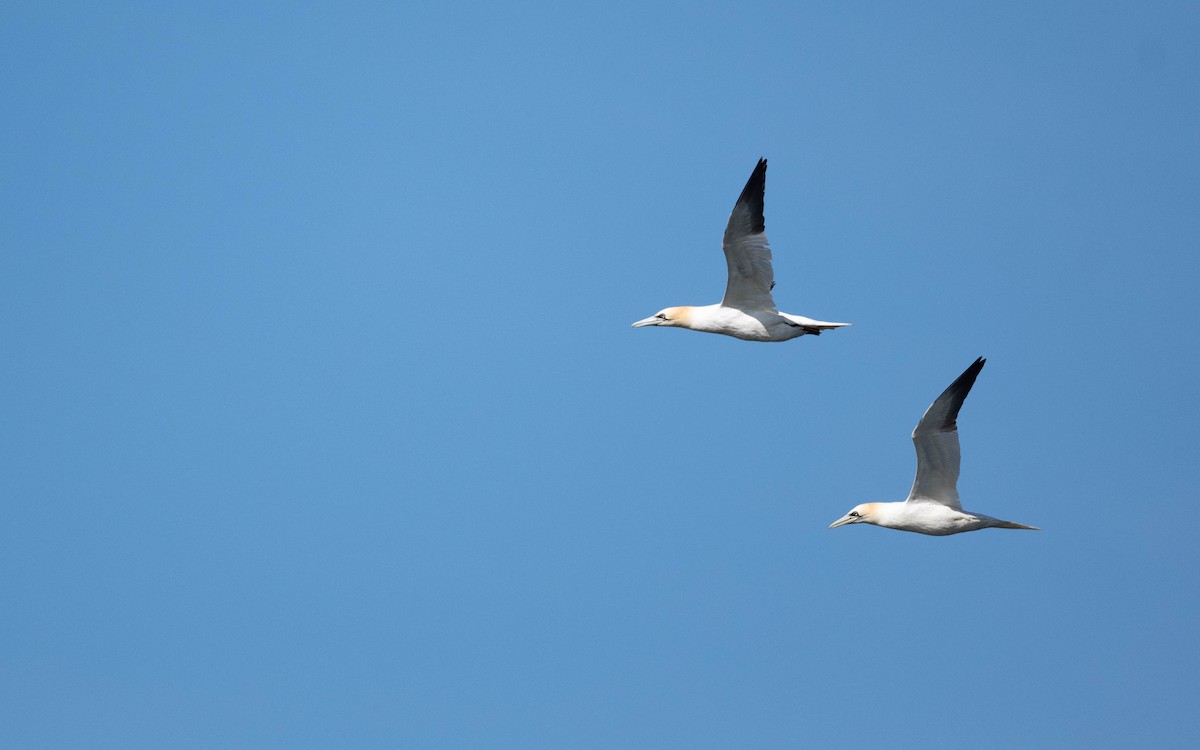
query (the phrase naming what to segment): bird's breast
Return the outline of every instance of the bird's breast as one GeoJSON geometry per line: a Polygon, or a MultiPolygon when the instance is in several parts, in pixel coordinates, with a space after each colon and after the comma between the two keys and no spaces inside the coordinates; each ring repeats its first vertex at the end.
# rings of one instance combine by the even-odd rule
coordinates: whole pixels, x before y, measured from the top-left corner
{"type": "Polygon", "coordinates": [[[693,313],[692,326],[700,330],[728,335],[745,340],[756,341],[779,341],[793,338],[801,334],[802,330],[788,325],[785,319],[773,312],[749,312],[730,307],[715,306],[699,309],[693,313]]]}

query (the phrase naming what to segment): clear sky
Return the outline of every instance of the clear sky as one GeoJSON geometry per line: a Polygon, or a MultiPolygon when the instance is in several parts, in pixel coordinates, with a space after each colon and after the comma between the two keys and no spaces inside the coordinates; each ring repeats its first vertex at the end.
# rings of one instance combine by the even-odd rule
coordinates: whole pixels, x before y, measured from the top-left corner
{"type": "Polygon", "coordinates": [[[0,296],[0,746],[18,748],[398,748],[1195,747],[1200,738],[1197,325],[1200,254],[1200,10],[1194,2],[1010,3],[295,3],[8,3],[0,13],[0,81],[3,85],[0,296]],[[777,345],[629,324],[668,305],[717,303],[725,285],[720,239],[729,210],[759,156],[769,158],[765,210],[782,310],[856,326],[777,345]],[[978,355],[989,360],[961,414],[964,506],[1045,530],[985,531],[939,539],[863,526],[825,528],[859,501],[904,499],[914,472],[910,431],[929,403],[978,355]]]}

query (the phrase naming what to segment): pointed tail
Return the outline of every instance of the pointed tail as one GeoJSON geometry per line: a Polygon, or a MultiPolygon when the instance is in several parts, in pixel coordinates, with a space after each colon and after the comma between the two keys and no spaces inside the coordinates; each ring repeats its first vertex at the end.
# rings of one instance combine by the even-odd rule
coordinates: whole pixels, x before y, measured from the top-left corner
{"type": "Polygon", "coordinates": [[[1004,521],[1000,521],[995,524],[995,528],[1015,529],[1034,530],[1042,530],[1038,527],[1030,526],[1012,522],[1004,521]]]}
{"type": "Polygon", "coordinates": [[[853,325],[852,323],[821,321],[798,315],[780,313],[780,315],[795,324],[803,327],[808,334],[819,335],[822,330],[833,329],[853,325]]]}

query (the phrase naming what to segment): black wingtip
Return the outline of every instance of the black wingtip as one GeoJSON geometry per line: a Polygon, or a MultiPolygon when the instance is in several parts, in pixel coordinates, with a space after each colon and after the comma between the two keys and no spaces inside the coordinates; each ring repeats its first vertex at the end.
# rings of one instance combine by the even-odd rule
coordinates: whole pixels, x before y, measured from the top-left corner
{"type": "Polygon", "coordinates": [[[956,418],[961,407],[986,362],[985,358],[981,356],[976,359],[945,391],[943,395],[950,395],[953,399],[953,403],[947,411],[944,422],[940,429],[947,430],[956,429],[956,418]]]}
{"type": "Polygon", "coordinates": [[[739,204],[744,204],[748,206],[753,220],[753,229],[755,233],[765,232],[764,209],[765,179],[767,162],[766,158],[760,158],[738,199],[739,204]]]}
{"type": "Polygon", "coordinates": [[[976,359],[951,385],[947,390],[952,391],[962,390],[964,398],[967,392],[969,392],[980,372],[986,363],[986,359],[981,356],[976,359]]]}

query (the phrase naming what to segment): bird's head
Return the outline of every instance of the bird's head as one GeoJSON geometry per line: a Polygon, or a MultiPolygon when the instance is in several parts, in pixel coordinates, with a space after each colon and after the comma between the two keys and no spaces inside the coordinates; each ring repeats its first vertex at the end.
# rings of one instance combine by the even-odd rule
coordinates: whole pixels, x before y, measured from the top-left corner
{"type": "Polygon", "coordinates": [[[861,523],[878,523],[877,503],[864,503],[855,506],[850,512],[831,524],[829,528],[835,528],[843,525],[861,523]]]}
{"type": "Polygon", "coordinates": [[[688,323],[689,313],[689,308],[685,307],[670,307],[664,309],[650,317],[633,323],[631,327],[655,326],[682,327],[686,327],[688,323]]]}

